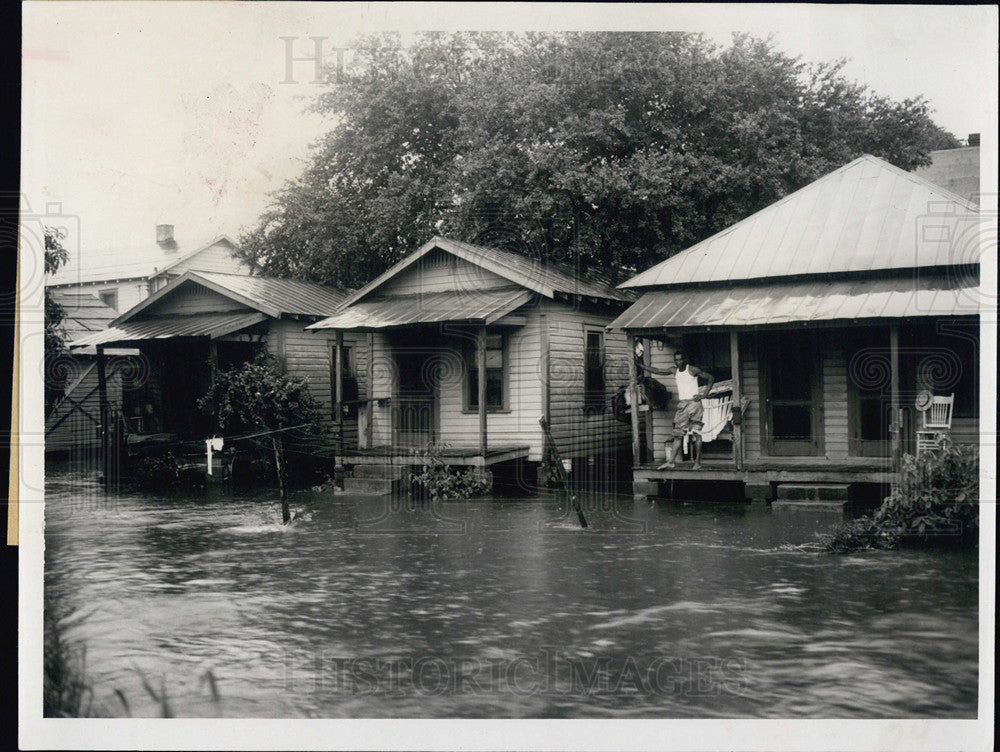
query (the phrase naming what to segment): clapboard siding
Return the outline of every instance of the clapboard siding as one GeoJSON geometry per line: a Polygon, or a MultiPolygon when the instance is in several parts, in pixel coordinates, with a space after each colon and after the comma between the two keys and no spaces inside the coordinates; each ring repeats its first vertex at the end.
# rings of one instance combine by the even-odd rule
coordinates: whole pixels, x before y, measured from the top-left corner
{"type": "Polygon", "coordinates": [[[110,292],[117,292],[117,305],[115,309],[118,313],[123,313],[148,297],[149,289],[146,279],[141,278],[131,280],[91,283],[76,285],[63,285],[53,288],[65,292],[90,294],[99,297],[101,293],[110,292]]]}
{"type": "MultiPolygon", "coordinates": [[[[98,387],[98,375],[95,356],[75,356],[65,362],[67,369],[66,389],[64,397],[56,403],[45,422],[45,452],[99,447],[100,397],[98,387]]],[[[109,407],[121,408],[122,392],[121,377],[115,373],[113,367],[107,367],[109,374],[106,385],[109,407]]]]}
{"type": "Polygon", "coordinates": [[[377,295],[403,295],[449,291],[469,291],[471,295],[475,290],[480,290],[511,286],[511,282],[496,274],[443,251],[437,249],[430,252],[401,273],[378,288],[377,295]]]}
{"type": "Polygon", "coordinates": [[[150,316],[175,315],[188,315],[204,313],[218,313],[248,311],[255,310],[213,290],[199,284],[192,283],[184,285],[165,297],[151,305],[141,314],[143,318],[150,316]]]}
{"type": "Polygon", "coordinates": [[[248,274],[250,270],[248,266],[235,255],[233,247],[226,243],[217,243],[187,258],[171,267],[167,273],[173,277],[179,276],[189,271],[203,271],[236,274],[248,274]]]}
{"type": "MultiPolygon", "coordinates": [[[[822,368],[824,453],[828,459],[842,459],[847,457],[849,452],[848,397],[847,365],[843,347],[824,343],[821,350],[822,368]]],[[[837,342],[842,341],[839,336],[828,336],[819,337],[821,343],[837,342]]]]}
{"type": "Polygon", "coordinates": [[[550,381],[550,421],[553,437],[562,455],[574,458],[610,454],[629,444],[629,426],[614,419],[612,400],[617,390],[628,382],[628,348],[626,335],[620,330],[611,331],[603,330],[616,315],[604,309],[584,309],[559,301],[545,301],[540,310],[546,313],[547,337],[550,355],[549,373],[550,381]],[[589,414],[584,408],[585,331],[592,328],[604,331],[605,361],[605,390],[604,411],[589,414]]]}

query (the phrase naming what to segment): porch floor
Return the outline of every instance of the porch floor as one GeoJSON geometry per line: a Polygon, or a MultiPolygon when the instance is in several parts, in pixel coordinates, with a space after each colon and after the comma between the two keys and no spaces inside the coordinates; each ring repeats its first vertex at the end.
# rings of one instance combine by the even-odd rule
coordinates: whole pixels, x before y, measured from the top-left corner
{"type": "MultiPolygon", "coordinates": [[[[497,445],[488,447],[485,458],[481,455],[479,447],[460,447],[452,446],[442,450],[440,457],[443,462],[450,465],[486,467],[502,462],[527,458],[530,449],[527,445],[497,445]]],[[[420,459],[414,452],[420,453],[421,447],[378,446],[367,449],[353,449],[345,450],[342,456],[345,464],[381,465],[386,463],[405,465],[420,464],[420,459]]]]}
{"type": "Polygon", "coordinates": [[[798,457],[780,458],[772,457],[745,461],[743,470],[736,469],[731,458],[703,458],[701,470],[692,469],[690,462],[680,463],[673,469],[659,469],[660,462],[646,463],[633,467],[633,480],[642,481],[676,480],[739,481],[747,483],[792,482],[833,483],[891,483],[895,478],[889,459],[864,457],[829,460],[818,457],[798,457]]]}

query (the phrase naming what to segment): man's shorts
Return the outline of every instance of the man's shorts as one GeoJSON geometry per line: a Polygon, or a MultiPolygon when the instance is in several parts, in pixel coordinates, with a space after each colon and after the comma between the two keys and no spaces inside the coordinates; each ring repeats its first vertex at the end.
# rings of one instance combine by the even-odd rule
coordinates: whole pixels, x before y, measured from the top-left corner
{"type": "Polygon", "coordinates": [[[703,415],[703,406],[699,400],[684,400],[679,403],[674,417],[673,428],[673,435],[677,438],[682,438],[689,430],[699,434],[703,425],[702,419],[703,415]]]}

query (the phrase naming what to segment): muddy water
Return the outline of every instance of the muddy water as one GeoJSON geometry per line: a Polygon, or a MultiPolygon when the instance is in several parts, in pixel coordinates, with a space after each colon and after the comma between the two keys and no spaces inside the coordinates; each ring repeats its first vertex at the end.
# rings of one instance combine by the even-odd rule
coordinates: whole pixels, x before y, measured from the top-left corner
{"type": "Polygon", "coordinates": [[[975,553],[897,551],[841,557],[823,553],[817,541],[841,519],[834,511],[765,511],[719,506],[651,505],[605,495],[588,500],[589,530],[581,531],[557,498],[503,499],[412,506],[341,495],[302,493],[293,498],[296,520],[284,528],[270,493],[235,498],[223,493],[188,498],[149,494],[107,496],[94,484],[58,474],[49,478],[46,502],[46,565],[48,594],[73,612],[66,635],[85,644],[87,673],[103,713],[136,715],[155,716],[163,711],[142,682],[159,695],[164,689],[170,710],[176,716],[298,717],[975,717],[977,689],[977,562],[975,553]]]}

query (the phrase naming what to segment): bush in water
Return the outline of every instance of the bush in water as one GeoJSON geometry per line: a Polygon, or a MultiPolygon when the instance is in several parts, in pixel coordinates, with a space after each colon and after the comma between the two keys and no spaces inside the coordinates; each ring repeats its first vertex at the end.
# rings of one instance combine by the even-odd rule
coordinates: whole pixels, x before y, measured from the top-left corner
{"type": "Polygon", "coordinates": [[[903,542],[923,544],[934,543],[958,543],[973,544],[978,540],[979,518],[979,464],[977,447],[954,444],[949,438],[945,438],[939,449],[919,456],[904,455],[901,463],[900,480],[877,510],[845,525],[826,541],[827,550],[840,553],[876,548],[892,548],[903,542]]]}
{"type": "Polygon", "coordinates": [[[134,475],[135,482],[140,488],[154,490],[174,487],[180,483],[180,464],[174,455],[169,451],[161,455],[147,456],[139,458],[135,466],[134,475]]]}
{"type": "Polygon", "coordinates": [[[493,480],[491,472],[478,468],[469,468],[464,471],[459,471],[444,463],[442,455],[448,444],[434,444],[418,456],[422,463],[421,473],[410,473],[410,481],[418,492],[434,500],[470,498],[486,494],[492,489],[493,480]]]}

